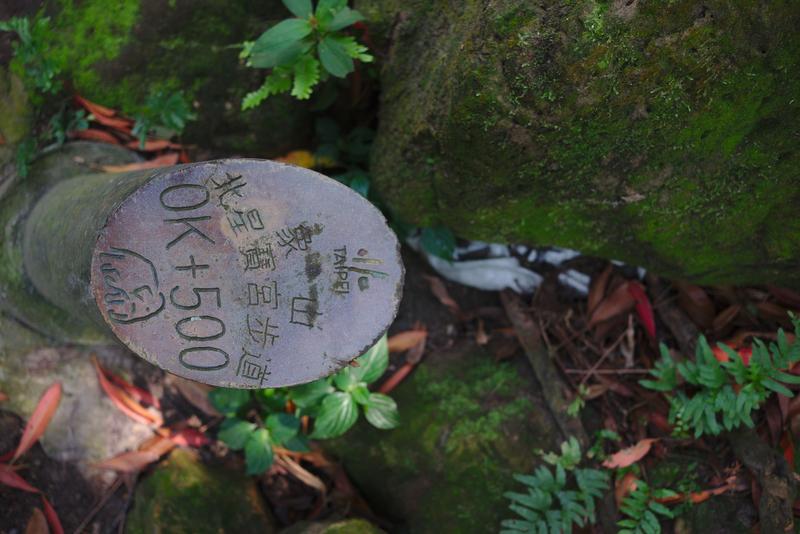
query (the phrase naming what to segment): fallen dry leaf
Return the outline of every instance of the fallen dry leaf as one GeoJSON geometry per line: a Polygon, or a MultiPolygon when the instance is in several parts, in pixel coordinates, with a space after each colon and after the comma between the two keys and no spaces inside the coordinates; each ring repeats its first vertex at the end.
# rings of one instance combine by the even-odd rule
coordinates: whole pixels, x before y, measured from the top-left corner
{"type": "Polygon", "coordinates": [[[603,462],[603,466],[610,469],[627,467],[637,462],[649,452],[652,446],[659,439],[651,438],[643,439],[633,446],[619,451],[611,456],[603,462]]]}
{"type": "Polygon", "coordinates": [[[0,392],[0,402],[3,402],[8,400],[9,399],[8,395],[2,392],[0,392]]]}
{"type": "Polygon", "coordinates": [[[36,407],[28,420],[17,448],[11,460],[12,463],[18,459],[21,455],[28,451],[31,447],[44,433],[57,409],[62,395],[62,386],[60,382],[54,382],[42,395],[36,407]]]}
{"type": "Polygon", "coordinates": [[[778,301],[794,310],[800,310],[800,292],[786,288],[776,286],[768,285],[767,289],[778,301]]]}
{"type": "Polygon", "coordinates": [[[424,329],[415,329],[398,333],[388,338],[388,348],[389,352],[403,352],[408,350],[427,338],[427,331],[424,329]]]}
{"type": "Polygon", "coordinates": [[[0,484],[31,493],[39,494],[42,500],[44,513],[50,527],[50,531],[54,534],[63,534],[64,531],[59,518],[55,510],[41,491],[27,483],[22,477],[15,472],[13,467],[7,464],[0,464],[0,484]]]}
{"type": "Polygon", "coordinates": [[[103,171],[113,173],[137,171],[173,165],[177,163],[180,155],[176,152],[162,155],[147,161],[122,165],[110,165],[102,166],[103,171]]]}
{"type": "Polygon", "coordinates": [[[475,336],[476,343],[481,346],[484,346],[488,344],[490,339],[485,330],[484,323],[482,319],[478,319],[478,327],[475,336]]]}
{"type": "Polygon", "coordinates": [[[190,428],[186,428],[172,434],[169,438],[173,443],[183,447],[191,447],[195,448],[205,446],[211,441],[204,433],[196,429],[190,428]]]}
{"type": "Polygon", "coordinates": [[[74,97],[75,101],[81,106],[85,108],[90,113],[96,116],[114,117],[117,113],[116,110],[93,102],[77,94],[74,97]]]}
{"type": "Polygon", "coordinates": [[[791,319],[786,308],[778,304],[772,302],[764,301],[756,304],[756,307],[761,317],[770,322],[774,322],[778,323],[785,328],[791,328],[792,324],[791,319]]]}
{"type": "Polygon", "coordinates": [[[78,139],[92,141],[103,142],[105,143],[119,145],[120,141],[112,134],[103,130],[90,128],[88,129],[73,131],[69,133],[69,136],[74,139],[78,139]]]}
{"type": "Polygon", "coordinates": [[[714,319],[712,323],[712,329],[716,332],[721,332],[727,328],[734,320],[741,310],[741,305],[737,304],[732,304],[720,312],[714,319]]]}
{"type": "Polygon", "coordinates": [[[309,150],[294,150],[281,157],[276,158],[275,161],[294,165],[306,168],[313,168],[315,165],[315,157],[309,150]]]}
{"type": "Polygon", "coordinates": [[[456,301],[451,297],[443,281],[439,277],[428,275],[422,275],[429,283],[431,291],[440,303],[447,307],[455,316],[460,317],[462,314],[460,307],[456,301]]]}
{"type": "Polygon", "coordinates": [[[153,451],[149,450],[139,450],[122,453],[114,457],[95,464],[95,468],[108,469],[125,473],[131,473],[140,471],[159,459],[160,455],[153,451]]]}
{"type": "Polygon", "coordinates": [[[589,324],[589,328],[631,310],[636,304],[636,300],[629,290],[627,282],[623,282],[610,294],[604,299],[600,303],[590,317],[589,324]]]}
{"type": "Polygon", "coordinates": [[[160,401],[148,391],[138,387],[111,372],[107,370],[104,370],[106,376],[113,384],[117,386],[135,400],[144,404],[160,409],[160,401]]]}
{"type": "Polygon", "coordinates": [[[30,518],[25,529],[25,534],[48,534],[50,532],[45,515],[39,508],[34,508],[30,518]]]}
{"type": "Polygon", "coordinates": [[[635,307],[640,321],[651,340],[655,340],[656,336],[656,330],[654,314],[651,303],[644,287],[638,282],[632,281],[628,283],[628,291],[633,296],[636,301],[635,307]]]}
{"type": "Polygon", "coordinates": [[[107,377],[106,372],[100,365],[96,357],[92,356],[99,382],[102,388],[115,406],[132,419],[143,424],[159,426],[164,423],[160,414],[154,414],[137,403],[126,393],[118,387],[111,383],[107,377]]]}
{"type": "Polygon", "coordinates": [[[592,281],[587,300],[587,312],[591,315],[603,299],[608,285],[609,280],[613,270],[613,264],[609,263],[603,271],[592,281]]]}
{"type": "Polygon", "coordinates": [[[632,472],[628,472],[622,477],[617,479],[615,483],[615,500],[618,509],[620,507],[625,497],[635,490],[637,486],[637,476],[632,472]]]}
{"type": "Polygon", "coordinates": [[[182,144],[174,143],[168,140],[147,140],[142,147],[140,141],[135,140],[125,144],[130,149],[142,152],[155,152],[167,149],[173,149],[178,150],[182,149],[182,144]]]}
{"type": "Polygon", "coordinates": [[[678,293],[678,304],[701,329],[706,330],[711,327],[716,313],[716,309],[713,303],[704,289],[698,286],[684,282],[674,283],[678,293]]]}

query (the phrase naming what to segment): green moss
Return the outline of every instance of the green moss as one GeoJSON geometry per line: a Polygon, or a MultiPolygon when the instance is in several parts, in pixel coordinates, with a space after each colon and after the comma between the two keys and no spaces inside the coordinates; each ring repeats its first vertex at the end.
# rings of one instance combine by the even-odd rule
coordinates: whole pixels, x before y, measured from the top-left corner
{"type": "Polygon", "coordinates": [[[348,472],[377,510],[395,518],[413,532],[438,532],[443,524],[458,532],[495,529],[506,513],[507,503],[502,497],[515,472],[528,471],[536,461],[532,451],[538,448],[550,449],[555,446],[552,426],[539,399],[532,395],[533,385],[515,364],[496,364],[482,351],[469,349],[432,355],[393,393],[401,412],[401,427],[386,433],[362,425],[328,446],[343,459],[348,472]]]}
{"type": "Polygon", "coordinates": [[[513,2],[494,3],[490,17],[473,15],[468,9],[454,16],[453,29],[429,42],[438,22],[414,18],[425,9],[413,2],[384,78],[391,84],[391,98],[385,102],[373,165],[377,187],[404,219],[447,224],[463,237],[560,245],[644,265],[664,274],[717,282],[774,280],[800,284],[800,275],[789,263],[797,260],[798,220],[791,207],[800,201],[795,182],[799,156],[796,143],[800,121],[800,36],[793,29],[800,19],[797,3],[714,0],[700,8],[689,0],[629,6],[585,0],[524,12],[513,2]],[[453,52],[459,60],[440,65],[421,47],[453,52]],[[426,145],[406,144],[410,132],[429,130],[426,145]],[[426,184],[435,195],[419,195],[420,184],[426,184]],[[432,158],[437,162],[420,173],[421,162],[432,158]],[[417,73],[425,73],[425,86],[417,85],[417,73]],[[414,63],[413,72],[399,64],[414,63]]]}
{"type": "Polygon", "coordinates": [[[177,448],[164,463],[137,485],[133,509],[128,516],[126,530],[134,534],[154,532],[186,533],[207,532],[241,532],[268,533],[276,531],[256,486],[255,481],[239,474],[235,470],[206,466],[191,453],[177,448]]]}
{"type": "Polygon", "coordinates": [[[115,59],[130,38],[130,33],[137,18],[139,10],[140,0],[116,0],[112,5],[103,0],[56,0],[57,15],[53,21],[52,41],[48,45],[48,52],[51,57],[71,79],[77,89],[82,93],[102,85],[100,77],[94,68],[99,61],[115,59]]]}

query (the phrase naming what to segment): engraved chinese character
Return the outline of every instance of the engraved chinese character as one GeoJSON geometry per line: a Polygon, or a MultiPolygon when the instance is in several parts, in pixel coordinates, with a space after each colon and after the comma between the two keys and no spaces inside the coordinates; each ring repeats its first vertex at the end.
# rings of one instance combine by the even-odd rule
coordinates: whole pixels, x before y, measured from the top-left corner
{"type": "Polygon", "coordinates": [[[268,316],[263,320],[256,318],[251,319],[251,317],[248,313],[247,318],[247,324],[248,332],[252,340],[264,347],[268,340],[271,346],[274,344],[275,339],[279,338],[279,335],[272,333],[272,330],[276,330],[280,327],[277,325],[270,324],[270,319],[268,316]]]}
{"type": "Polygon", "coordinates": [[[248,304],[252,306],[263,305],[271,305],[272,309],[276,309],[278,308],[280,292],[278,294],[277,281],[273,281],[265,285],[260,285],[256,283],[247,283],[248,297],[248,304]]]}
{"type": "Polygon", "coordinates": [[[279,246],[283,247],[287,247],[285,257],[288,257],[291,252],[295,250],[302,251],[306,251],[311,243],[312,237],[311,230],[302,224],[292,228],[286,228],[276,233],[279,246]]]}
{"type": "Polygon", "coordinates": [[[174,270],[181,271],[191,271],[192,278],[196,280],[196,275],[198,270],[208,270],[211,265],[205,264],[199,264],[195,263],[195,257],[192,255],[190,255],[190,265],[176,266],[174,270]]]}
{"type": "Polygon", "coordinates": [[[259,381],[259,385],[262,385],[266,379],[271,373],[267,368],[267,364],[272,361],[267,358],[263,364],[261,362],[261,355],[251,353],[243,348],[243,353],[239,361],[237,368],[236,375],[245,378],[259,381]]]}
{"type": "Polygon", "coordinates": [[[270,242],[261,247],[257,246],[246,250],[243,253],[245,260],[245,270],[268,269],[274,271],[276,267],[275,259],[270,242]]]}
{"type": "Polygon", "coordinates": [[[291,303],[291,312],[290,323],[306,326],[310,328],[314,326],[317,318],[321,314],[318,310],[318,303],[316,298],[298,297],[293,297],[291,303]]]}
{"type": "Polygon", "coordinates": [[[239,234],[241,232],[248,232],[251,230],[260,230],[264,229],[264,225],[258,209],[251,209],[246,212],[241,210],[234,210],[226,216],[230,225],[235,234],[239,234]]]}
{"type": "Polygon", "coordinates": [[[242,198],[241,192],[238,190],[247,184],[243,180],[242,175],[235,176],[226,172],[226,180],[222,181],[221,183],[212,178],[211,181],[214,185],[214,190],[221,190],[218,194],[218,201],[220,206],[228,206],[222,201],[226,195],[231,195],[242,198]]]}

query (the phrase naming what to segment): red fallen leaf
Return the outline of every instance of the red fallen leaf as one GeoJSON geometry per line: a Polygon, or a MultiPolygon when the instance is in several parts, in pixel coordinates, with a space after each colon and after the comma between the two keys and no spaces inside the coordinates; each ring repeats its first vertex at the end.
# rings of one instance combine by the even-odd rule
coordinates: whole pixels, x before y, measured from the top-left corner
{"type": "Polygon", "coordinates": [[[788,464],[792,473],[795,469],[795,450],[791,432],[784,432],[784,433],[780,441],[780,445],[783,452],[784,457],[788,464]]]}
{"type": "Polygon", "coordinates": [[[665,415],[659,412],[650,411],[652,412],[648,412],[647,417],[649,423],[662,432],[666,434],[671,434],[673,430],[673,426],[669,424],[668,419],[665,415]]]}
{"type": "Polygon", "coordinates": [[[45,517],[47,518],[51,530],[53,534],[63,534],[64,531],[57,513],[41,491],[27,483],[21,476],[16,473],[10,465],[4,464],[0,464],[0,483],[10,487],[31,493],[39,494],[42,499],[45,517]]]}
{"type": "Polygon", "coordinates": [[[90,129],[78,130],[70,132],[69,133],[70,138],[102,142],[119,145],[120,141],[112,134],[103,130],[88,128],[90,129]]]}
{"type": "Polygon", "coordinates": [[[593,313],[602,300],[605,294],[611,274],[613,270],[613,266],[610,262],[605,269],[592,281],[587,300],[587,311],[589,314],[593,313]]]}
{"type": "Polygon", "coordinates": [[[28,451],[31,447],[42,435],[45,431],[59,405],[62,393],[62,387],[60,382],[54,382],[42,395],[37,405],[29,419],[26,425],[19,443],[15,452],[11,460],[12,463],[18,459],[21,455],[28,451]]]}
{"type": "Polygon", "coordinates": [[[210,439],[202,432],[196,429],[190,428],[186,428],[171,435],[169,439],[177,445],[185,447],[195,447],[195,448],[204,446],[210,443],[210,439]]]}
{"type": "Polygon", "coordinates": [[[636,305],[636,300],[628,289],[628,282],[623,282],[611,293],[602,300],[591,315],[587,326],[592,327],[598,324],[628,311],[636,305]]]}
{"type": "Polygon", "coordinates": [[[424,275],[423,276],[429,283],[431,291],[440,303],[447,307],[456,317],[461,317],[462,313],[459,305],[449,294],[443,281],[436,276],[424,275]]]}
{"type": "Polygon", "coordinates": [[[704,330],[710,328],[714,319],[716,312],[715,306],[704,289],[698,286],[683,282],[677,282],[675,286],[678,292],[678,302],[680,306],[699,327],[704,330]]]}
{"type": "Polygon", "coordinates": [[[427,331],[424,329],[416,329],[398,333],[388,338],[388,348],[389,352],[403,352],[417,345],[420,341],[424,341],[427,336],[427,331]]]}
{"type": "Polygon", "coordinates": [[[167,166],[174,165],[178,162],[179,154],[177,153],[168,153],[144,162],[121,165],[106,165],[101,168],[106,172],[110,172],[114,173],[119,172],[126,172],[156,168],[167,166]]]}
{"type": "Polygon", "coordinates": [[[103,115],[93,115],[93,120],[101,125],[106,126],[112,129],[128,135],[132,134],[132,129],[134,122],[133,120],[117,117],[110,117],[103,115]]]}
{"type": "Polygon", "coordinates": [[[95,116],[99,116],[112,117],[116,115],[116,110],[95,103],[77,94],[73,96],[77,103],[95,116]]]}
{"type": "Polygon", "coordinates": [[[96,357],[93,356],[93,360],[100,385],[115,406],[132,419],[143,424],[160,426],[163,422],[162,418],[153,414],[134,401],[123,391],[109,381],[104,370],[100,365],[96,357]]]}
{"type": "Polygon", "coordinates": [[[155,152],[167,149],[181,149],[183,145],[166,140],[162,140],[147,140],[143,147],[138,140],[131,141],[125,144],[127,147],[131,149],[143,152],[155,152]]]}
{"type": "Polygon", "coordinates": [[[0,402],[3,402],[8,400],[9,399],[8,395],[2,392],[0,392],[0,402]]]}
{"type": "Polygon", "coordinates": [[[131,473],[140,471],[159,459],[160,455],[155,452],[148,450],[142,450],[122,453],[114,457],[95,464],[95,468],[108,469],[125,473],[131,473]]]}
{"type": "Polygon", "coordinates": [[[625,497],[635,490],[637,486],[637,480],[636,475],[632,472],[627,472],[622,478],[618,478],[615,483],[615,500],[618,508],[620,507],[625,497]]]}
{"type": "Polygon", "coordinates": [[[628,283],[628,291],[636,301],[636,309],[638,316],[651,340],[655,340],[656,332],[655,321],[652,306],[643,286],[639,282],[632,281],[628,283]]]}
{"type": "Polygon", "coordinates": [[[109,380],[137,401],[160,409],[160,401],[149,392],[132,384],[108,370],[104,369],[105,374],[109,380]]]}
{"type": "Polygon", "coordinates": [[[619,451],[611,456],[603,462],[603,466],[610,469],[627,467],[637,462],[649,452],[652,446],[659,439],[649,438],[643,439],[633,446],[619,451]]]}
{"type": "Polygon", "coordinates": [[[766,320],[772,322],[776,322],[785,328],[790,328],[792,325],[787,309],[782,306],[772,302],[765,301],[763,302],[758,302],[755,306],[760,316],[766,320]]]}
{"type": "MultiPolygon", "coordinates": [[[[712,352],[716,359],[720,362],[728,362],[730,359],[728,355],[724,350],[716,345],[712,347],[712,352]]],[[[744,347],[737,350],[736,351],[739,355],[746,366],[749,365],[750,359],[752,355],[752,347],[744,347]]]]}
{"type": "Polygon", "coordinates": [[[178,162],[183,163],[191,163],[191,159],[188,154],[188,152],[184,149],[180,151],[178,162]]]}

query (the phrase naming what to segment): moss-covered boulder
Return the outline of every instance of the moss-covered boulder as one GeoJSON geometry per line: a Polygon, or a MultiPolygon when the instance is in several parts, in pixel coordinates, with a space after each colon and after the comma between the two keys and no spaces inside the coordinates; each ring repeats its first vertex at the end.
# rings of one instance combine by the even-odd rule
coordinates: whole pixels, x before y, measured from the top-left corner
{"type": "Polygon", "coordinates": [[[111,4],[106,0],[50,0],[47,10],[52,31],[46,38],[48,55],[61,69],[69,84],[85,97],[133,116],[141,110],[149,94],[158,91],[182,91],[193,103],[199,118],[188,125],[185,140],[222,151],[250,155],[275,155],[302,144],[310,130],[309,106],[287,97],[273,97],[255,111],[242,112],[240,107],[242,96],[259,86],[265,72],[246,68],[238,61],[239,43],[257,38],[269,25],[291,15],[278,0],[255,2],[244,0],[119,0],[111,4]]]}
{"type": "Polygon", "coordinates": [[[255,480],[247,477],[235,470],[204,465],[193,453],[178,448],[150,475],[145,478],[137,485],[133,508],[127,518],[126,531],[132,534],[157,533],[193,534],[201,532],[216,533],[230,532],[267,534],[278,532],[258,490],[255,480]]]}
{"type": "Polygon", "coordinates": [[[728,0],[648,2],[632,0],[465,1],[453,3],[423,0],[357,0],[376,35],[383,36],[382,101],[372,168],[381,195],[402,218],[425,225],[443,223],[467,238],[560,245],[649,267],[661,273],[709,282],[775,281],[800,286],[800,233],[798,171],[800,159],[800,3],[789,1],[728,0]]]}
{"type": "Polygon", "coordinates": [[[358,518],[352,518],[338,521],[314,522],[299,522],[286,529],[282,530],[279,534],[384,534],[384,531],[376,527],[366,520],[358,518]]]}
{"type": "Polygon", "coordinates": [[[531,471],[536,461],[535,449],[552,450],[561,440],[524,362],[497,363],[484,351],[472,345],[448,351],[429,354],[416,371],[393,392],[401,413],[401,427],[390,431],[377,430],[363,422],[343,437],[327,444],[328,449],[341,459],[350,477],[378,514],[388,516],[410,532],[492,532],[498,529],[501,520],[512,515],[502,494],[514,486],[513,473],[531,471]]]}

